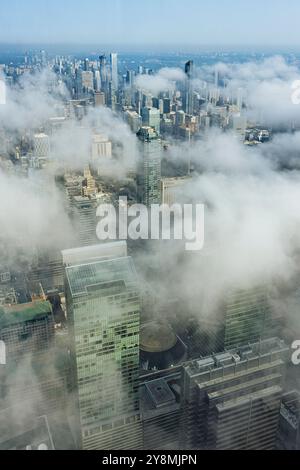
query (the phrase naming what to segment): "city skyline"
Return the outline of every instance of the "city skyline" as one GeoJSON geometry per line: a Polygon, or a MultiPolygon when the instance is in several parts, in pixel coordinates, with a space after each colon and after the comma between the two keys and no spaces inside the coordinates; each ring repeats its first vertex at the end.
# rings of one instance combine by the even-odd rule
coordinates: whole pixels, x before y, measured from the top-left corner
{"type": "Polygon", "coordinates": [[[103,451],[110,451],[101,464],[146,463],[134,453],[145,450],[155,465],[191,463],[196,464],[204,450],[300,450],[300,156],[300,37],[296,23],[300,7],[292,0],[284,10],[280,1],[248,4],[232,0],[204,2],[130,1],[43,2],[3,1],[3,28],[0,32],[0,311],[0,450],[96,450],[99,465],[103,451]],[[115,457],[114,450],[131,451],[132,457],[115,457]],[[274,45],[280,29],[285,51],[274,45]],[[269,43],[264,47],[244,45],[249,41],[269,43]],[[204,47],[204,42],[222,42],[222,46],[204,47]],[[169,451],[182,449],[186,454],[169,455],[169,451]],[[299,42],[299,49],[286,45],[291,41],[299,42]],[[29,48],[25,41],[36,41],[29,48]]]}

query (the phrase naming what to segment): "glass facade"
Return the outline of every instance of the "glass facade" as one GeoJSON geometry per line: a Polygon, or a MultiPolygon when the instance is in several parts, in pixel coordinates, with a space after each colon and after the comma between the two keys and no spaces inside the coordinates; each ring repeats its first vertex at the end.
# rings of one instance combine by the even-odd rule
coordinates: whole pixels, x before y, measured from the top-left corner
{"type": "Polygon", "coordinates": [[[128,442],[132,442],[133,448],[139,447],[140,434],[139,429],[138,383],[139,357],[140,301],[135,270],[131,258],[124,258],[109,260],[66,268],[67,286],[67,305],[72,325],[78,388],[78,400],[83,449],[128,448],[128,442]]]}

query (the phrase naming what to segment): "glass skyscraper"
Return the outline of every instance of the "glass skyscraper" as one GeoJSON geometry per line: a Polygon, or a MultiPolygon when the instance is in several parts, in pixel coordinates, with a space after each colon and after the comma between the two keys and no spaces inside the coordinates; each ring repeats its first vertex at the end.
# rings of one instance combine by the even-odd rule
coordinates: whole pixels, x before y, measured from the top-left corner
{"type": "Polygon", "coordinates": [[[161,204],[161,171],[162,149],[162,144],[155,130],[151,127],[142,126],[137,135],[141,142],[141,148],[142,158],[140,164],[139,174],[140,198],[143,204],[149,207],[153,204],[161,204]]]}
{"type": "Polygon", "coordinates": [[[66,285],[67,305],[73,348],[74,362],[78,386],[78,401],[82,449],[141,449],[142,441],[138,395],[139,351],[140,300],[135,269],[131,257],[124,257],[116,259],[110,259],[74,266],[66,267],[66,285]]]}

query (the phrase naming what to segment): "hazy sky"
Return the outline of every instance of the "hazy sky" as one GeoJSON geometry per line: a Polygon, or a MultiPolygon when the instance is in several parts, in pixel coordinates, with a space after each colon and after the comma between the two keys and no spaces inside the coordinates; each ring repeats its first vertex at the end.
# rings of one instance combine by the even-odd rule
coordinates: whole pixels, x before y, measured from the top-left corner
{"type": "Polygon", "coordinates": [[[300,0],[128,0],[0,0],[0,43],[57,43],[133,45],[170,45],[174,44],[189,45],[212,45],[216,44],[233,45],[300,45],[300,30],[299,26],[300,0]]]}

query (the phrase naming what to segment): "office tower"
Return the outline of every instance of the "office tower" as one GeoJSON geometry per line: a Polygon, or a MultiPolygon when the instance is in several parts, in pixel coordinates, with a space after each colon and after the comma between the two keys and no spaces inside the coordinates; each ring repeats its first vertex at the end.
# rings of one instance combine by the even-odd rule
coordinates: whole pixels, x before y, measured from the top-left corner
{"type": "Polygon", "coordinates": [[[300,393],[297,391],[291,391],[283,395],[280,413],[280,420],[278,436],[278,440],[277,449],[282,450],[300,450],[300,393]]]}
{"type": "Polygon", "coordinates": [[[96,231],[97,220],[96,217],[97,203],[96,198],[92,197],[82,196],[74,196],[72,202],[72,217],[74,225],[75,232],[78,242],[81,246],[85,246],[94,244],[97,242],[96,231]]]}
{"type": "Polygon", "coordinates": [[[124,112],[124,118],[127,123],[130,127],[133,133],[137,134],[142,125],[142,119],[140,115],[137,112],[128,110],[124,112]]]}
{"type": "Polygon", "coordinates": [[[38,133],[40,134],[35,134],[33,139],[34,149],[34,155],[37,159],[41,160],[45,160],[49,158],[50,156],[50,141],[49,136],[43,133],[38,133]]]}
{"type": "Polygon", "coordinates": [[[116,91],[113,85],[113,83],[111,80],[108,85],[108,90],[106,96],[107,105],[114,111],[116,110],[117,98],[116,91]]]}
{"type": "Polygon", "coordinates": [[[140,393],[140,405],[143,429],[143,448],[146,450],[176,450],[180,449],[180,422],[181,378],[181,369],[177,367],[170,370],[159,373],[154,373],[141,378],[140,393]]]}
{"type": "Polygon", "coordinates": [[[193,113],[193,88],[194,68],[194,64],[192,60],[189,60],[185,65],[185,71],[186,77],[184,103],[184,108],[186,113],[192,115],[193,113]]]}
{"type": "Polygon", "coordinates": [[[268,290],[266,286],[258,286],[254,288],[241,290],[232,290],[228,292],[226,297],[224,311],[225,316],[224,321],[225,326],[224,345],[225,348],[232,348],[248,342],[255,342],[262,338],[267,338],[280,334],[280,318],[276,318],[271,310],[268,297],[268,290]]]}
{"type": "Polygon", "coordinates": [[[244,346],[194,361],[184,367],[182,417],[182,445],[188,449],[245,450],[272,450],[275,446],[278,427],[282,393],[282,382],[289,350],[281,340],[275,338],[244,346]]]}
{"type": "MultiPolygon", "coordinates": [[[[139,292],[136,274],[132,259],[126,256],[66,267],[66,294],[68,317],[69,317],[78,387],[78,403],[80,419],[80,430],[83,449],[138,449],[142,447],[142,441],[138,394],[139,348],[140,304],[139,292]]],[[[102,244],[104,257],[106,253],[106,244],[102,244]]]]}
{"type": "Polygon", "coordinates": [[[126,84],[128,87],[132,87],[134,83],[135,75],[135,71],[132,70],[128,70],[126,73],[126,84]]]}
{"type": "MultiPolygon", "coordinates": [[[[0,408],[1,412],[8,410],[13,429],[19,424],[20,416],[24,417],[24,421],[43,415],[55,420],[61,428],[67,420],[66,413],[68,407],[67,392],[72,389],[72,379],[70,373],[70,365],[68,361],[68,354],[57,348],[54,333],[54,322],[51,304],[46,301],[38,301],[25,304],[21,304],[0,308],[0,338],[6,343],[6,366],[0,366],[0,408]],[[22,413],[14,415],[9,410],[13,404],[22,404],[22,413]]],[[[0,431],[0,442],[3,443],[3,436],[0,431]]]]}
{"type": "Polygon", "coordinates": [[[84,92],[88,92],[94,90],[94,81],[93,72],[91,71],[81,71],[81,82],[83,89],[84,92]]]}
{"type": "Polygon", "coordinates": [[[95,92],[101,92],[101,77],[99,69],[94,72],[94,86],[95,92]]]}
{"type": "Polygon", "coordinates": [[[100,74],[102,91],[105,91],[106,89],[108,79],[107,74],[106,56],[105,55],[101,55],[100,57],[99,55],[100,65],[100,74]]]}
{"type": "Polygon", "coordinates": [[[163,114],[169,114],[171,111],[171,100],[168,98],[164,98],[163,101],[163,114]]]}
{"type": "Polygon", "coordinates": [[[75,95],[76,99],[80,99],[82,96],[83,92],[82,77],[81,70],[77,69],[76,68],[75,75],[75,95]]]}
{"type": "Polygon", "coordinates": [[[152,94],[148,93],[142,93],[141,97],[142,105],[143,108],[151,108],[152,106],[152,94]]]}
{"type": "Polygon", "coordinates": [[[159,98],[155,97],[153,97],[152,100],[152,107],[158,109],[159,111],[160,107],[160,102],[159,98]]]}
{"type": "Polygon", "coordinates": [[[103,92],[98,92],[98,91],[94,93],[95,107],[98,107],[105,106],[106,102],[105,93],[103,92]]]}
{"type": "Polygon", "coordinates": [[[95,162],[100,163],[102,159],[103,160],[110,159],[112,156],[112,143],[105,134],[93,134],[92,139],[92,146],[91,151],[92,155],[92,161],[95,162]]]}
{"type": "Polygon", "coordinates": [[[143,126],[151,127],[155,129],[156,132],[159,136],[160,132],[160,114],[159,109],[157,109],[153,107],[145,107],[143,108],[142,109],[142,120],[143,126]]]}
{"type": "Polygon", "coordinates": [[[84,61],[84,71],[89,71],[90,67],[89,63],[89,59],[87,57],[84,61]]]}
{"type": "Polygon", "coordinates": [[[278,437],[277,448],[279,450],[300,450],[300,393],[296,390],[283,394],[280,412],[280,417],[278,437]]]}
{"type": "Polygon", "coordinates": [[[38,252],[36,258],[32,261],[28,275],[28,279],[30,282],[37,283],[41,284],[42,287],[45,293],[46,292],[54,288],[61,292],[62,292],[63,282],[63,269],[59,250],[55,249],[50,249],[46,252],[42,251],[41,253],[38,252]]]}
{"type": "Polygon", "coordinates": [[[192,60],[189,60],[185,65],[185,73],[189,79],[193,78],[194,70],[194,64],[192,60]]]}
{"type": "Polygon", "coordinates": [[[111,75],[111,79],[113,88],[116,93],[118,90],[118,57],[117,53],[111,53],[110,56],[111,75]]]}
{"type": "Polygon", "coordinates": [[[6,354],[10,361],[18,361],[24,359],[24,355],[30,355],[36,353],[41,354],[47,352],[53,344],[54,338],[54,319],[51,304],[45,300],[41,302],[36,302],[0,307],[0,340],[5,342],[6,348],[6,354]]]}
{"type": "Polygon", "coordinates": [[[161,166],[162,152],[161,143],[154,128],[150,127],[146,127],[142,126],[137,135],[141,143],[141,159],[138,174],[139,198],[148,208],[153,204],[160,204],[161,198],[161,166]]]}

